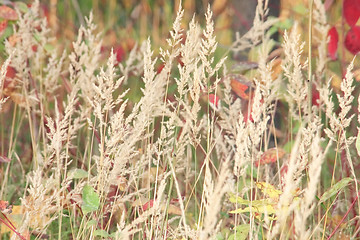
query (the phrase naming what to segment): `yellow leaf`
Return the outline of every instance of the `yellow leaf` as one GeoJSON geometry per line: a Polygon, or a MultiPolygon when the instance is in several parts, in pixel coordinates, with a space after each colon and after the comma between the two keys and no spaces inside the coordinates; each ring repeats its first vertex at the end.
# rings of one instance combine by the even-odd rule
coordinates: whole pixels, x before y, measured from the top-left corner
{"type": "Polygon", "coordinates": [[[214,14],[214,15],[218,15],[223,12],[227,5],[227,0],[214,0],[213,4],[212,5],[212,10],[214,14]]]}
{"type": "Polygon", "coordinates": [[[266,205],[271,203],[270,201],[266,199],[254,200],[246,200],[240,197],[231,196],[230,199],[229,197],[230,202],[238,204],[248,205],[259,206],[266,205]]]}
{"type": "MultiPolygon", "coordinates": [[[[20,227],[23,220],[23,214],[25,210],[23,206],[15,205],[14,205],[12,209],[12,213],[11,214],[7,214],[7,216],[11,222],[15,227],[17,229],[20,227]]],[[[40,228],[46,227],[42,224],[49,220],[49,216],[41,216],[40,213],[31,217],[30,223],[30,227],[33,228],[42,227],[40,228]]],[[[2,224],[0,226],[1,227],[1,231],[0,231],[2,234],[10,232],[12,232],[9,228],[2,224]]]]}
{"type": "Polygon", "coordinates": [[[279,58],[277,58],[271,62],[271,69],[272,71],[271,76],[272,80],[276,80],[278,77],[282,72],[282,60],[279,58]]]}
{"type": "Polygon", "coordinates": [[[223,14],[219,15],[216,19],[215,28],[217,33],[217,42],[218,40],[219,44],[226,45],[231,45],[233,37],[233,32],[231,28],[232,19],[231,18],[231,14],[228,14],[226,10],[223,14]]]}
{"type": "Polygon", "coordinates": [[[260,214],[264,214],[264,213],[268,214],[272,214],[276,213],[275,207],[269,204],[268,205],[256,206],[251,206],[243,208],[235,209],[237,210],[230,211],[230,213],[241,213],[252,212],[260,214]]]}
{"type": "Polygon", "coordinates": [[[282,193],[282,191],[278,190],[272,185],[268,183],[264,182],[257,182],[256,185],[262,192],[273,200],[273,201],[278,202],[279,198],[279,197],[282,193]]]}
{"type": "Polygon", "coordinates": [[[360,80],[360,68],[359,68],[355,70],[354,69],[353,73],[355,80],[359,82],[360,80]]]}
{"type": "MultiPolygon", "coordinates": [[[[172,204],[171,203],[168,207],[168,211],[166,211],[170,214],[179,215],[181,215],[181,211],[180,207],[176,206],[172,204]]],[[[165,210],[165,203],[164,205],[160,205],[162,206],[162,210],[165,210]]]]}
{"type": "MultiPolygon", "coordinates": [[[[7,217],[15,227],[16,228],[17,228],[21,225],[22,215],[23,217],[22,208],[21,206],[14,205],[12,209],[12,213],[6,215],[7,217]]],[[[1,234],[12,233],[12,232],[8,227],[3,224],[0,224],[1,230],[1,234]]]]}
{"type": "Polygon", "coordinates": [[[339,92],[340,91],[340,87],[342,80],[342,78],[340,76],[333,72],[329,70],[328,69],[327,74],[332,77],[331,84],[331,85],[335,91],[335,92],[339,92]]]}

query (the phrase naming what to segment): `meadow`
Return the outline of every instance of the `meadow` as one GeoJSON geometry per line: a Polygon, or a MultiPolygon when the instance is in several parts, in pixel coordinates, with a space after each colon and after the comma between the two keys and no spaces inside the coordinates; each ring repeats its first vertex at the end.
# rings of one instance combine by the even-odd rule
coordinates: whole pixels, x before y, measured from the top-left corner
{"type": "Polygon", "coordinates": [[[251,24],[241,33],[231,27],[237,13],[232,1],[174,2],[158,1],[106,1],[106,7],[93,0],[91,6],[75,0],[69,5],[52,0],[49,4],[37,1],[29,3],[4,1],[0,8],[0,239],[231,239],[360,239],[359,199],[360,149],[360,100],[359,95],[360,67],[357,55],[360,51],[360,4],[359,0],[327,1],[316,0],[296,1],[280,0],[279,16],[269,16],[270,1],[258,0],[251,24]]]}

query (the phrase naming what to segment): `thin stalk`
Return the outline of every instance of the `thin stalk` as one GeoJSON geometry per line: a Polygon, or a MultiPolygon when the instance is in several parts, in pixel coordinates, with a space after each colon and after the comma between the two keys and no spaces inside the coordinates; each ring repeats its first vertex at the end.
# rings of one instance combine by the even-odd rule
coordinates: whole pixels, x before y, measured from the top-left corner
{"type": "MultiPolygon", "coordinates": [[[[337,199],[340,192],[338,192],[334,199],[328,207],[325,214],[323,215],[318,223],[313,229],[319,229],[318,228],[323,220],[327,217],[327,215],[331,208],[333,206],[337,199]]],[[[313,236],[316,232],[317,231],[313,230],[311,234],[308,239],[314,239],[312,238],[313,236]]],[[[322,239],[324,239],[325,230],[324,228],[323,233],[322,239]]]]}
{"type": "MultiPolygon", "coordinates": [[[[16,113],[17,109],[17,104],[15,104],[13,115],[12,123],[11,128],[10,139],[8,155],[9,159],[11,156],[11,151],[13,143],[14,134],[15,126],[16,113]]],[[[6,190],[5,185],[7,184],[9,173],[10,164],[8,164],[5,172],[3,181],[1,186],[0,195],[0,199],[2,199],[4,194],[5,188],[6,190]]],[[[16,135],[15,136],[16,138],[16,135]]]]}
{"type": "Polygon", "coordinates": [[[358,199],[358,197],[360,193],[358,194],[357,195],[355,199],[352,203],[348,210],[341,220],[330,235],[327,239],[328,240],[330,240],[339,228],[344,222],[345,219],[350,212],[350,211],[354,206],[356,202],[358,199]]]}
{"type": "Polygon", "coordinates": [[[10,230],[14,232],[20,239],[25,240],[26,240],[25,237],[24,237],[18,232],[16,230],[14,226],[9,220],[6,216],[6,215],[2,213],[2,214],[4,217],[8,222],[8,223],[4,220],[1,218],[0,217],[0,222],[7,226],[10,230]]]}
{"type": "Polygon", "coordinates": [[[313,0],[310,0],[309,5],[309,13],[308,38],[308,95],[309,119],[313,119],[311,118],[312,102],[312,58],[312,24],[313,0]]]}
{"type": "MultiPolygon", "coordinates": [[[[340,146],[339,144],[341,132],[339,131],[337,145],[335,155],[334,164],[333,173],[332,171],[331,187],[333,186],[335,178],[335,172],[337,160],[338,153],[340,150],[340,146]]],[[[328,212],[327,210],[324,216],[325,217],[323,230],[322,239],[324,239],[325,235],[325,231],[327,223],[327,216],[328,212]]],[[[330,208],[329,204],[328,207],[329,208],[330,208]]]]}

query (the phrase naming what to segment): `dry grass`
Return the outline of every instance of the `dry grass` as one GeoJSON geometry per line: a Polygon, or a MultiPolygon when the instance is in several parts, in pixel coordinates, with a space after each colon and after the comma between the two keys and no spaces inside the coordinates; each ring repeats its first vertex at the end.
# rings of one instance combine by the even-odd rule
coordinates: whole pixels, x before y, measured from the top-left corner
{"type": "Polygon", "coordinates": [[[309,69],[306,46],[297,23],[283,35],[282,52],[275,57],[271,37],[267,31],[277,20],[267,18],[267,2],[259,0],[253,27],[243,36],[237,35],[226,57],[215,57],[217,45],[211,8],[206,11],[204,29],[194,18],[186,27],[183,21],[184,11],[180,6],[165,46],[154,54],[150,38],[135,46],[124,62],[118,63],[112,51],[103,65],[102,40],[91,13],[80,30],[71,50],[61,53],[48,47],[54,41],[45,20],[39,17],[39,4],[36,0],[26,13],[18,11],[19,18],[14,26],[14,38],[5,40],[7,60],[3,63],[0,74],[0,101],[1,131],[0,179],[1,239],[95,239],[101,237],[111,239],[322,239],[332,236],[358,237],[360,226],[359,220],[358,157],[354,145],[357,136],[354,102],[358,102],[352,72],[356,60],[350,63],[338,93],[334,95],[325,72],[328,62],[326,54],[327,26],[324,7],[321,1],[315,0],[314,9],[317,48],[314,80],[308,81],[307,76],[309,69]],[[244,74],[252,83],[246,98],[234,94],[232,80],[236,74],[231,66],[231,54],[250,50],[257,54],[257,67],[244,74]],[[319,104],[311,104],[308,84],[316,86],[320,93],[319,104]],[[13,206],[13,213],[9,213],[4,201],[9,201],[13,206]],[[16,71],[15,76],[6,75],[9,66],[16,71]],[[220,98],[219,105],[209,103],[211,98],[220,98]],[[133,87],[135,82],[141,82],[135,95],[133,87]],[[274,65],[280,60],[282,66],[275,70],[274,65]],[[159,62],[163,67],[157,70],[159,62]]]}

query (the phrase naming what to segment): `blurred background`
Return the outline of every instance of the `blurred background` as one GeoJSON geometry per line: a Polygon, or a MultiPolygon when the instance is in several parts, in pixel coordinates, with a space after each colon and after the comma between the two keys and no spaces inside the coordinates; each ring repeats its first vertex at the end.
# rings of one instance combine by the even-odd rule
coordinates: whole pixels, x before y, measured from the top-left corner
{"type": "MultiPolygon", "coordinates": [[[[40,1],[42,15],[46,16],[48,23],[56,37],[57,45],[61,43],[66,48],[71,47],[71,43],[76,37],[79,26],[85,24],[85,18],[93,11],[94,21],[98,27],[98,31],[102,34],[104,51],[112,48],[124,53],[118,57],[123,59],[136,42],[140,42],[150,36],[155,52],[160,46],[164,46],[177,11],[180,0],[167,1],[163,0],[54,0],[40,1]]],[[[183,22],[185,30],[193,15],[200,24],[204,24],[204,14],[209,3],[214,13],[213,18],[215,22],[215,34],[219,43],[219,49],[224,48],[228,49],[235,37],[236,32],[243,34],[251,28],[258,0],[182,0],[181,4],[185,11],[183,22]]],[[[290,29],[294,21],[299,20],[303,35],[303,40],[307,39],[308,0],[268,0],[269,11],[268,16],[279,17],[280,21],[273,30],[275,40],[280,37],[285,29],[290,29]]],[[[339,27],[343,26],[342,11],[342,1],[325,0],[324,4],[326,8],[330,25],[339,27]]],[[[20,1],[0,0],[0,3],[12,6],[20,1]]],[[[0,36],[1,41],[12,34],[8,32],[0,36]]],[[[30,5],[32,1],[21,1],[20,3],[30,5]]],[[[343,37],[340,33],[339,41],[342,41],[343,37]]]]}
{"type": "MultiPolygon", "coordinates": [[[[134,43],[144,40],[149,36],[155,49],[165,44],[165,40],[168,36],[180,2],[181,1],[149,0],[68,0],[62,1],[54,0],[48,1],[41,1],[43,13],[47,18],[50,26],[54,31],[58,40],[63,39],[65,45],[76,38],[77,30],[81,23],[83,26],[86,18],[92,10],[94,16],[94,20],[104,37],[104,48],[114,47],[124,52],[124,57],[129,50],[133,47],[134,43]]],[[[182,5],[185,11],[183,23],[188,23],[194,15],[200,23],[204,23],[204,14],[209,3],[214,13],[216,37],[219,42],[219,47],[226,47],[230,46],[234,38],[234,32],[239,31],[242,35],[252,26],[257,0],[200,0],[196,1],[190,0],[183,0],[182,5]]],[[[280,0],[269,0],[270,15],[278,16],[280,11],[280,0]]],[[[186,25],[182,26],[186,29],[186,25]]]]}
{"type": "MultiPolygon", "coordinates": [[[[72,42],[76,39],[79,27],[85,25],[86,19],[92,11],[97,30],[103,40],[102,45],[103,60],[107,59],[112,48],[116,54],[118,63],[124,61],[136,43],[140,43],[149,37],[156,57],[158,56],[159,48],[167,46],[166,40],[168,37],[181,0],[166,1],[162,0],[50,0],[48,1],[40,1],[41,13],[47,20],[49,27],[53,30],[51,35],[55,36],[52,47],[56,46],[59,53],[66,48],[67,52],[72,50],[72,42]]],[[[205,19],[204,15],[209,3],[214,14],[213,19],[215,23],[215,33],[218,46],[215,58],[219,59],[227,53],[238,31],[242,36],[251,28],[258,0],[182,0],[181,4],[184,9],[183,27],[186,31],[188,24],[193,17],[203,26],[205,19]]],[[[354,36],[349,45],[354,51],[346,51],[344,44],[349,25],[344,24],[343,1],[339,0],[324,0],[324,5],[326,10],[327,24],[335,29],[338,38],[334,46],[332,57],[328,65],[330,73],[336,80],[336,88],[338,88],[345,69],[359,47],[357,43],[360,38],[360,33],[354,36]]],[[[268,17],[278,17],[279,21],[270,30],[273,48],[281,48],[282,37],[285,30],[290,30],[296,20],[299,24],[302,41],[307,41],[308,28],[309,4],[308,0],[268,0],[268,17]]],[[[4,50],[4,39],[9,39],[12,34],[12,25],[16,21],[9,21],[3,24],[5,18],[0,24],[0,57],[5,60],[4,50]]],[[[246,51],[231,56],[228,60],[240,61],[256,61],[251,52],[246,51]]],[[[4,4],[12,8],[16,5],[20,6],[25,5],[30,6],[33,1],[20,1],[0,0],[4,4]]],[[[313,41],[313,51],[316,57],[317,42],[313,41]]],[[[307,48],[304,48],[304,57],[307,53],[307,48]]],[[[316,30],[312,33],[316,35],[316,30]]]]}

